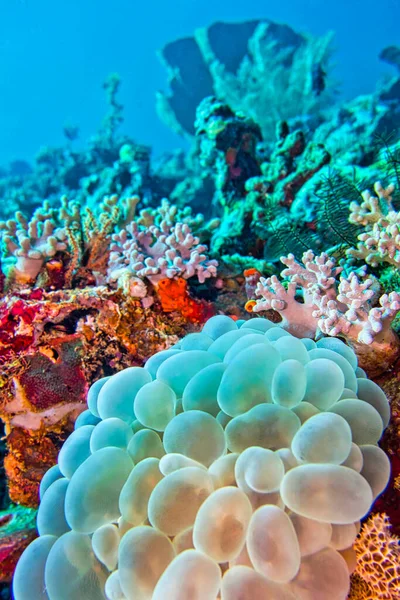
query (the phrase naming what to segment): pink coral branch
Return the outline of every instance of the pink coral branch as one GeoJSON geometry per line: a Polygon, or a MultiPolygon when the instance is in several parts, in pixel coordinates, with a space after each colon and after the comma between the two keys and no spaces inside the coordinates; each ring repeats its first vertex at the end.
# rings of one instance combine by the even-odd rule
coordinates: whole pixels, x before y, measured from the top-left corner
{"type": "Polygon", "coordinates": [[[316,257],[310,249],[302,256],[302,264],[296,262],[293,255],[282,257],[281,262],[287,266],[281,273],[287,280],[282,282],[275,276],[260,279],[254,294],[259,297],[252,309],[255,312],[272,309],[279,313],[282,319],[281,326],[294,335],[316,337],[320,333],[331,336],[343,335],[353,342],[371,344],[376,340],[382,340],[391,335],[390,325],[400,308],[400,294],[396,292],[381,296],[379,300],[380,307],[372,307],[376,294],[372,288],[374,281],[371,277],[361,282],[355,273],[351,273],[348,277],[338,276],[343,269],[336,266],[335,259],[324,253],[316,257]]]}
{"type": "Polygon", "coordinates": [[[130,276],[134,278],[147,279],[156,285],[161,279],[181,277],[185,279],[196,276],[201,284],[208,278],[216,276],[218,264],[216,260],[210,260],[206,253],[207,247],[200,243],[199,238],[193,234],[188,224],[179,222],[174,224],[169,220],[163,218],[158,225],[153,224],[147,227],[133,221],[125,230],[113,235],[109,262],[108,275],[109,282],[120,281],[130,276]]]}

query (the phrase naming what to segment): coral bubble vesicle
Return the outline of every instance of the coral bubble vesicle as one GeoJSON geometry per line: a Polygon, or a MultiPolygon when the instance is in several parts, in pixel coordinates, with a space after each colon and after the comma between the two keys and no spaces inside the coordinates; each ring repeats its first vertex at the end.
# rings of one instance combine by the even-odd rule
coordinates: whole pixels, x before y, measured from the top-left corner
{"type": "Polygon", "coordinates": [[[371,488],[365,479],[353,469],[333,464],[323,464],[319,463],[302,465],[290,470],[284,477],[281,488],[281,493],[283,501],[290,510],[304,516],[320,521],[336,524],[348,524],[358,520],[366,515],[372,503],[373,498],[371,488]]]}
{"type": "Polygon", "coordinates": [[[197,514],[193,530],[193,544],[196,549],[205,553],[218,563],[228,562],[236,558],[244,547],[247,530],[252,513],[252,506],[246,494],[236,487],[222,487],[211,494],[202,504],[197,514]]]}
{"type": "Polygon", "coordinates": [[[108,447],[96,451],[77,469],[69,483],[65,498],[65,511],[66,519],[70,527],[75,531],[89,534],[102,525],[115,521],[120,515],[118,507],[119,496],[123,486],[133,467],[132,461],[127,453],[121,449],[113,447],[108,447]]]}
{"type": "Polygon", "coordinates": [[[135,417],[134,412],[134,399],[139,389],[152,380],[150,373],[144,369],[139,367],[131,367],[118,373],[106,381],[104,385],[100,389],[97,400],[97,410],[101,419],[106,419],[110,417],[116,417],[131,424],[135,417]]]}
{"type": "Polygon", "coordinates": [[[250,409],[257,405],[272,402],[271,391],[271,385],[274,372],[281,360],[278,351],[268,344],[261,343],[245,349],[238,353],[228,366],[222,378],[217,397],[220,408],[227,414],[234,417],[244,414],[250,409]]]}
{"type": "Polygon", "coordinates": [[[300,567],[301,558],[298,540],[294,527],[289,517],[281,508],[271,505],[266,505],[257,509],[252,516],[247,535],[247,548],[251,561],[258,572],[274,582],[281,583],[287,583],[295,577],[300,567]]]}
{"type": "Polygon", "coordinates": [[[239,323],[220,314],[208,321],[201,332],[189,334],[172,349],[152,356],[145,367],[131,367],[96,382],[88,392],[89,410],[60,451],[58,465],[50,469],[41,483],[41,501],[37,521],[39,536],[23,553],[14,576],[14,600],[270,600],[346,600],[355,556],[351,548],[359,530],[359,523],[386,486],[390,476],[389,457],[376,445],[389,419],[389,406],[384,392],[361,373],[353,350],[339,339],[319,340],[299,339],[263,317],[239,323]]]}
{"type": "Polygon", "coordinates": [[[139,526],[129,530],[123,537],[120,544],[118,556],[118,569],[121,588],[127,600],[146,600],[151,599],[155,586],[165,570],[175,557],[175,552],[172,544],[168,537],[161,532],[149,526],[139,526]]]}
{"type": "Polygon", "coordinates": [[[220,457],[225,451],[225,441],[224,430],[214,417],[202,411],[196,410],[189,410],[176,415],[170,422],[165,430],[163,439],[164,447],[167,453],[172,453],[177,452],[182,454],[207,466],[220,457]]]}

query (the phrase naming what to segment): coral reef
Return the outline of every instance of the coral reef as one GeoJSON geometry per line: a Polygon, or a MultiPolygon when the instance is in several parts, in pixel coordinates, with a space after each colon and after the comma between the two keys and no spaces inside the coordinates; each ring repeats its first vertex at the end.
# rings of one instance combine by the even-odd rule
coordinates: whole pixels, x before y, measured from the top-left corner
{"type": "MultiPolygon", "coordinates": [[[[263,141],[260,129],[256,123],[242,114],[233,112],[230,107],[214,97],[206,97],[199,106],[196,115],[196,132],[199,142],[199,161],[214,182],[215,191],[213,201],[215,213],[221,216],[221,224],[212,237],[211,246],[214,251],[224,253],[240,250],[241,254],[266,255],[268,247],[267,241],[282,219],[290,219],[293,211],[292,206],[298,193],[330,160],[330,156],[322,144],[307,143],[303,130],[290,131],[287,122],[279,121],[276,127],[276,140],[274,144],[268,144],[263,141]],[[254,240],[257,240],[258,246],[254,248],[254,240]]],[[[307,213],[302,224],[306,227],[313,226],[313,218],[307,213]]]]}
{"type": "Polygon", "coordinates": [[[33,167],[28,173],[14,173],[11,169],[0,174],[0,195],[4,201],[0,209],[0,217],[4,219],[13,219],[16,211],[31,213],[36,208],[40,208],[45,197],[50,207],[57,207],[60,196],[65,196],[74,201],[93,209],[97,208],[105,196],[120,195],[131,197],[140,193],[145,205],[158,203],[162,197],[171,193],[178,181],[178,175],[171,166],[164,177],[160,177],[150,169],[150,148],[124,135],[120,135],[117,130],[119,125],[123,120],[122,107],[117,98],[120,82],[119,77],[114,73],[104,83],[109,109],[98,131],[86,144],[82,149],[74,149],[70,144],[66,147],[43,147],[36,156],[33,167]]]}
{"type": "MultiPolygon", "coordinates": [[[[393,77],[378,83],[372,94],[363,95],[338,106],[333,101],[335,86],[329,72],[331,33],[317,39],[299,34],[291,28],[265,19],[240,23],[214,23],[210,27],[197,30],[193,36],[171,42],[162,49],[161,58],[167,69],[169,81],[169,93],[157,93],[157,106],[159,114],[169,126],[184,135],[193,135],[196,108],[204,97],[214,95],[237,111],[242,112],[260,125],[267,143],[272,141],[276,121],[288,119],[293,129],[306,127],[312,133],[315,144],[323,144],[339,165],[371,165],[376,149],[376,137],[393,131],[397,137],[400,125],[399,95],[400,79],[398,71],[393,77]],[[235,48],[229,41],[235,36],[235,48]]],[[[392,46],[382,51],[380,58],[398,68],[398,49],[392,46]]]]}
{"type": "Polygon", "coordinates": [[[205,224],[201,215],[193,216],[190,209],[178,211],[177,207],[164,200],[158,210],[143,209],[135,219],[135,210],[140,199],[136,196],[120,199],[116,195],[104,198],[96,211],[68,200],[65,196],[61,198],[61,207],[52,209],[46,200],[41,209],[37,209],[29,225],[21,214],[17,212],[17,218],[23,228],[20,232],[15,221],[0,222],[0,229],[8,231],[4,238],[6,260],[8,264],[8,287],[29,283],[36,283],[50,289],[76,287],[117,281],[126,293],[134,297],[145,297],[148,292],[142,280],[147,279],[155,286],[160,279],[182,277],[186,279],[195,276],[201,284],[208,278],[216,276],[218,262],[214,259],[209,260],[205,254],[207,247],[200,243],[200,237],[193,235],[191,225],[202,236],[217,226],[218,222],[205,224]],[[26,249],[20,250],[16,241],[26,249]]]}
{"type": "MultiPolygon", "coordinates": [[[[333,99],[334,86],[328,70],[330,35],[317,39],[264,19],[240,24],[218,23],[163,48],[163,58],[169,66],[171,95],[158,94],[159,107],[171,125],[190,139],[190,150],[171,152],[152,160],[151,149],[118,131],[124,117],[119,95],[121,79],[114,73],[104,82],[108,110],[96,134],[78,149],[74,146],[80,130],[73,124],[65,125],[66,147],[41,149],[32,168],[18,160],[0,172],[2,254],[0,264],[0,417],[4,424],[0,469],[6,471],[7,487],[0,490],[0,587],[9,583],[20,553],[35,536],[33,521],[40,496],[39,538],[26,552],[18,567],[29,587],[31,560],[41,560],[32,587],[17,590],[31,600],[35,584],[43,591],[44,562],[49,554],[47,599],[62,580],[68,600],[87,584],[57,570],[70,550],[82,552],[94,598],[130,597],[124,560],[129,556],[128,539],[163,527],[154,520],[137,522],[132,514],[88,531],[63,532],[84,515],[64,516],[61,499],[87,461],[120,447],[119,460],[100,460],[98,473],[114,486],[125,463],[137,475],[148,464],[156,486],[190,469],[212,479],[209,497],[216,505],[186,502],[178,518],[194,505],[193,522],[221,507],[224,493],[250,500],[249,554],[221,563],[206,539],[207,519],[197,526],[196,536],[183,532],[152,540],[179,555],[161,570],[190,583],[197,577],[181,577],[182,555],[198,565],[197,547],[213,556],[203,564],[206,586],[222,579],[222,598],[235,598],[244,591],[253,600],[256,586],[282,600],[307,594],[310,570],[319,573],[318,584],[325,598],[345,600],[352,571],[350,598],[389,598],[384,577],[374,589],[382,555],[372,551],[377,543],[389,562],[395,559],[400,528],[399,260],[400,158],[398,141],[400,128],[399,73],[379,84],[370,94],[345,102],[333,99]],[[350,524],[324,521],[299,507],[283,484],[306,467],[321,468],[308,428],[323,417],[350,426],[352,445],[348,461],[332,465],[373,490],[374,504],[366,491],[350,524]],[[262,570],[256,548],[258,524],[280,518],[288,538],[274,540],[293,567],[292,579],[278,580],[262,570]],[[192,433],[190,422],[168,435],[168,426],[200,413],[220,434],[221,454],[213,467],[186,451],[213,452],[213,431],[192,433]],[[285,439],[286,447],[261,439],[256,420],[261,408],[290,418],[274,423],[285,439]],[[276,476],[283,461],[286,474],[276,490],[265,492],[262,465],[274,455],[276,476]],[[304,537],[315,522],[327,534],[323,544],[308,554],[304,537]],[[113,385],[131,373],[148,380],[139,391],[128,386],[129,398],[113,385]],[[330,407],[317,405],[340,388],[342,393],[330,407]],[[124,405],[134,421],[119,418],[124,405]],[[257,318],[251,313],[265,312],[269,320],[257,318]],[[177,388],[184,377],[189,392],[177,388]],[[235,431],[246,422],[242,439],[235,431]],[[301,540],[299,561],[294,539],[301,540]],[[282,516],[283,501],[292,510],[282,516]],[[297,403],[305,385],[308,396],[297,403]],[[286,527],[292,521],[297,538],[286,527]],[[158,387],[149,397],[146,386],[158,387]],[[303,450],[312,454],[304,464],[303,450]],[[198,371],[211,377],[200,381],[198,371]],[[70,593],[73,579],[79,588],[70,593]],[[245,438],[250,448],[239,446],[245,438]]],[[[236,526],[220,528],[221,518],[212,529],[225,548],[236,541],[236,526]]],[[[389,46],[380,57],[396,67],[398,51],[389,46]]],[[[341,489],[332,476],[324,502],[341,489]]],[[[341,492],[342,514],[352,505],[351,494],[341,492]]],[[[161,575],[158,593],[165,600],[166,576],[161,575]]],[[[318,453],[329,452],[326,435],[318,453]]],[[[110,501],[103,489],[99,508],[110,501]]],[[[321,509],[311,498],[307,510],[321,509]]]]}
{"type": "Polygon", "coordinates": [[[29,224],[19,213],[16,221],[0,224],[7,232],[4,243],[6,269],[5,290],[0,306],[1,332],[1,379],[0,414],[6,425],[8,453],[5,462],[11,500],[30,506],[36,506],[38,486],[46,468],[55,461],[60,445],[71,431],[76,418],[85,408],[85,391],[95,376],[116,371],[130,364],[141,364],[151,354],[174,343],[179,335],[214,314],[215,308],[207,301],[193,296],[186,280],[195,279],[200,287],[216,275],[217,261],[206,256],[200,238],[217,224],[206,224],[200,215],[193,216],[190,209],[180,211],[165,200],[158,210],[146,209],[135,215],[138,197],[119,198],[111,195],[105,198],[95,212],[63,197],[59,208],[52,208],[47,201],[36,211],[29,224]],[[20,257],[17,241],[27,251],[20,257]],[[193,235],[191,225],[200,235],[193,235]]]}

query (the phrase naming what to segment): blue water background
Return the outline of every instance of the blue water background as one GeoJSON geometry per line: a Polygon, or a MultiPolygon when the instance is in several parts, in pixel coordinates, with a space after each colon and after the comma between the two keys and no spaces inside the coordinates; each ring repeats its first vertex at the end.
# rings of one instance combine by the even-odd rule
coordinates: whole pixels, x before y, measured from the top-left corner
{"type": "Polygon", "coordinates": [[[166,89],[166,73],[155,52],[172,39],[192,34],[196,28],[208,25],[217,20],[236,21],[264,17],[288,24],[297,30],[320,36],[329,30],[336,31],[335,77],[341,81],[343,95],[347,98],[372,91],[378,77],[391,72],[390,68],[379,61],[378,54],[387,45],[400,44],[400,0],[146,0],[0,0],[0,166],[18,158],[32,159],[40,146],[64,144],[62,129],[66,122],[79,125],[81,141],[95,132],[106,110],[105,99],[101,84],[110,72],[117,72],[122,76],[121,100],[125,106],[125,122],[122,130],[140,142],[151,144],[156,154],[163,150],[181,145],[181,140],[158,119],[155,110],[154,94],[156,89],[166,89]]]}

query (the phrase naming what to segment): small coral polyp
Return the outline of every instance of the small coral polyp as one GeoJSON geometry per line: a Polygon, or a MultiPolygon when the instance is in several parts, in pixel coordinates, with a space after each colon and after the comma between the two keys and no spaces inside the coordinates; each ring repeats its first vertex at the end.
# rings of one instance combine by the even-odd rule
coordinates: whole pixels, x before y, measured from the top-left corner
{"type": "Polygon", "coordinates": [[[15,600],[246,600],[346,600],[356,555],[352,547],[359,529],[359,523],[386,486],[390,475],[390,461],[377,444],[390,418],[389,404],[382,390],[359,369],[354,351],[338,338],[298,339],[263,317],[238,322],[222,315],[211,318],[199,333],[190,334],[172,348],[153,355],[143,367],[132,367],[93,383],[88,394],[88,409],[78,417],[75,430],[62,447],[57,465],[51,468],[42,480],[37,524],[39,536],[25,551],[18,563],[13,583],[15,600]]]}

